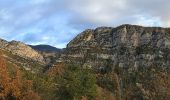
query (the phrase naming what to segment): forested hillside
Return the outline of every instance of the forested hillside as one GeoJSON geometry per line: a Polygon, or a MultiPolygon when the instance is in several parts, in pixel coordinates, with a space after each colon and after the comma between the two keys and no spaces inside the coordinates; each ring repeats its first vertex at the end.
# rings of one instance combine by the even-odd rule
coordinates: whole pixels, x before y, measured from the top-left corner
{"type": "Polygon", "coordinates": [[[81,33],[71,41],[68,43],[67,48],[62,50],[62,52],[49,52],[37,51],[20,42],[14,42],[13,44],[3,41],[0,42],[1,46],[0,51],[0,100],[71,100],[170,100],[170,33],[169,28],[151,27],[145,27],[133,25],[122,25],[116,28],[108,27],[100,27],[96,29],[89,29],[81,33]],[[26,54],[22,50],[28,49],[26,54]],[[8,47],[14,49],[6,49],[8,47]],[[39,57],[44,59],[40,60],[39,57]],[[31,55],[32,53],[37,55],[31,55]]]}

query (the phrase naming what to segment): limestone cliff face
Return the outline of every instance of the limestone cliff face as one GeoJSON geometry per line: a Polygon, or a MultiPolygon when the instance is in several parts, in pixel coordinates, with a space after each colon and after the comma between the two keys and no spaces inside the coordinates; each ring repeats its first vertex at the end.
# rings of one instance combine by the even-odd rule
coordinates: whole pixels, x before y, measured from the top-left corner
{"type": "Polygon", "coordinates": [[[66,50],[65,51],[60,58],[69,63],[76,63],[84,65],[87,65],[91,67],[99,68],[105,66],[108,61],[110,61],[113,66],[126,67],[131,67],[135,68],[142,67],[153,66],[151,65],[162,67],[166,67],[170,66],[170,28],[150,27],[145,27],[133,25],[122,25],[120,26],[115,28],[107,27],[100,27],[96,29],[90,29],[86,30],[73,39],[67,46],[66,50]]]}
{"type": "Polygon", "coordinates": [[[8,41],[1,39],[0,40],[0,48],[3,49],[8,45],[8,41]]]}
{"type": "Polygon", "coordinates": [[[31,48],[31,47],[26,45],[26,44],[23,43],[18,41],[14,41],[8,42],[2,39],[0,39],[0,48],[11,52],[12,53],[27,59],[33,59],[31,60],[37,61],[43,63],[44,63],[44,59],[43,56],[36,51],[31,48]]]}

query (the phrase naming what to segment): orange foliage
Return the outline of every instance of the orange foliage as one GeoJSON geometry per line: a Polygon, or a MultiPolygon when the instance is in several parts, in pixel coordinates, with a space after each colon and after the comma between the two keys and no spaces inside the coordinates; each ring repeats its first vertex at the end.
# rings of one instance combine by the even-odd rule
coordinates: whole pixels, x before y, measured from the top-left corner
{"type": "Polygon", "coordinates": [[[28,80],[22,80],[22,78],[20,70],[15,66],[14,67],[16,71],[15,70],[15,75],[12,77],[10,77],[10,76],[7,69],[6,64],[6,62],[4,58],[0,57],[0,100],[7,100],[11,99],[24,100],[31,100],[27,98],[29,97],[32,98],[37,98],[35,99],[30,99],[33,100],[40,100],[39,96],[31,90],[32,88],[32,81],[28,80]]]}
{"type": "Polygon", "coordinates": [[[55,76],[61,75],[64,71],[64,67],[67,66],[63,63],[59,63],[53,67],[49,69],[48,74],[48,75],[52,77],[55,76]]]}
{"type": "Polygon", "coordinates": [[[10,81],[11,80],[7,72],[5,60],[4,59],[0,57],[0,99],[5,99],[5,98],[10,91],[10,84],[8,84],[10,81]]]}

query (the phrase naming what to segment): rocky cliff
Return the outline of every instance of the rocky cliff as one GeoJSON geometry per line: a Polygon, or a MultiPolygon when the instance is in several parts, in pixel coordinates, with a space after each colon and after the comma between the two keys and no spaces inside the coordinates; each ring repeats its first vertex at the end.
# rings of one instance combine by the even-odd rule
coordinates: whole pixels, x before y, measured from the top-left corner
{"type": "Polygon", "coordinates": [[[32,59],[30,60],[41,62],[39,63],[44,63],[44,59],[42,55],[36,51],[34,50],[29,46],[28,46],[25,44],[21,42],[17,41],[13,41],[9,42],[5,40],[1,39],[0,40],[0,49],[3,49],[8,51],[11,52],[11,53],[27,59],[32,59]]]}
{"type": "Polygon", "coordinates": [[[93,68],[97,68],[98,69],[104,67],[107,63],[112,64],[113,67],[117,66],[125,68],[127,67],[133,68],[146,67],[154,65],[154,66],[165,67],[169,67],[170,65],[170,28],[152,27],[146,27],[134,25],[122,25],[115,28],[111,27],[101,27],[94,29],[88,29],[81,33],[70,42],[59,60],[60,61],[62,60],[68,63],[74,63],[88,66],[93,68]]]}

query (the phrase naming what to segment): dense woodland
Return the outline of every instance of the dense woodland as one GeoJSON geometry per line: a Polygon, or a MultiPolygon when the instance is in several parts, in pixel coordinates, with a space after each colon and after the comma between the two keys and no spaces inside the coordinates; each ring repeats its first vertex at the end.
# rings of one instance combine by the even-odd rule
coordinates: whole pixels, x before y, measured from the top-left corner
{"type": "Polygon", "coordinates": [[[169,69],[165,68],[161,68],[153,66],[146,68],[134,69],[130,70],[117,67],[114,68],[113,69],[109,62],[104,69],[98,71],[94,71],[85,67],[82,67],[77,65],[60,63],[55,66],[50,68],[48,71],[39,73],[33,73],[29,71],[23,70],[21,66],[18,66],[14,64],[11,65],[6,59],[1,56],[0,59],[0,100],[135,100],[170,100],[170,74],[169,69]]]}

